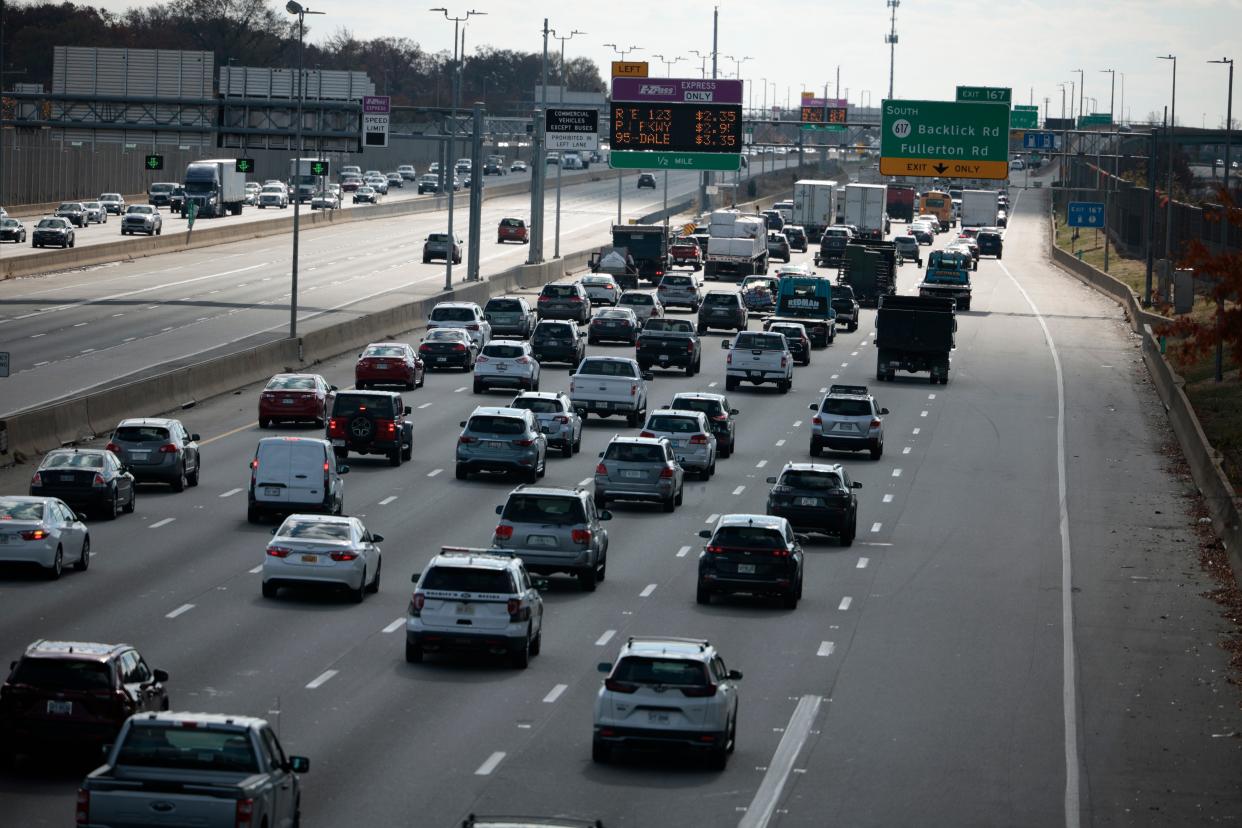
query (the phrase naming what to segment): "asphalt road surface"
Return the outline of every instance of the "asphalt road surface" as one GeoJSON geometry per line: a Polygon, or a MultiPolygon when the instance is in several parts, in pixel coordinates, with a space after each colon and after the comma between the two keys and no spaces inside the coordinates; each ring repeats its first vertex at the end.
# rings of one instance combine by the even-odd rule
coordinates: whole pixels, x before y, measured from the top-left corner
{"type": "MultiPolygon", "coordinates": [[[[906,374],[892,384],[875,382],[874,313],[796,372],[792,393],[746,387],[729,397],[740,414],[738,449],[710,482],[687,482],[684,505],[670,516],[650,507],[617,505],[610,525],[609,578],[591,595],[558,578],[548,594],[543,651],[524,672],[485,660],[443,659],[405,664],[401,626],[411,589],[408,579],[444,544],[485,545],[512,480],[452,479],[457,422],[484,399],[469,393],[469,374],[431,374],[424,389],[404,395],[415,410],[415,460],[395,470],[382,459],[349,458],[345,508],[385,536],[383,588],[361,605],[314,593],[262,599],[258,571],[270,528],[245,523],[247,464],[260,433],[254,420],[259,386],[202,404],[182,418],[205,438],[203,484],[182,494],[144,488],[136,514],[94,524],[91,569],[49,583],[16,571],[0,576],[0,654],[12,660],[35,637],[128,641],[168,672],[173,708],[261,715],[277,720],[286,750],[311,757],[302,810],[306,826],[453,826],[468,813],[576,814],[612,826],[1185,825],[1232,821],[1241,811],[1238,696],[1216,642],[1221,623],[1198,568],[1186,510],[1188,482],[1169,468],[1161,450],[1171,437],[1118,308],[1046,264],[1043,193],[1019,196],[1002,260],[981,262],[971,312],[960,315],[951,382],[943,387],[906,374]],[[763,512],[769,474],[808,455],[808,407],[832,381],[870,385],[887,408],[885,455],[835,455],[861,483],[858,541],[849,550],[822,540],[808,545],[803,602],[795,611],[744,598],[700,607],[693,599],[699,531],[722,512],[763,512]],[[592,704],[600,682],[595,663],[612,659],[629,634],[703,636],[715,643],[729,667],[743,671],[737,750],[725,772],[712,772],[673,755],[600,766],[590,760],[592,704]]],[[[0,776],[5,823],[24,826],[66,824],[82,768],[28,763],[0,776]]],[[[591,477],[597,454],[624,423],[591,418],[580,456],[550,460],[546,484],[573,486],[591,477]]],[[[723,388],[723,357],[713,333],[698,377],[659,372],[649,394],[656,406],[679,390],[723,388]]],[[[0,491],[25,491],[27,468],[0,472],[0,491]]],[[[323,366],[331,383],[350,384],[352,358],[323,366]]],[[[544,390],[567,387],[565,369],[547,369],[544,390]]],[[[899,287],[911,293],[920,272],[903,266],[899,287]]]]}

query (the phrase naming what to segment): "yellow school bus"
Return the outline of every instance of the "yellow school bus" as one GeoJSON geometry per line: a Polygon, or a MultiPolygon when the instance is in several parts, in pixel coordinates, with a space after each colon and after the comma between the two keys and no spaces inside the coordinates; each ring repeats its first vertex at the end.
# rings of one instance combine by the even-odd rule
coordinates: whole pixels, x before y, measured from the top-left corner
{"type": "Polygon", "coordinates": [[[952,199],[949,193],[937,191],[928,191],[923,194],[919,203],[919,214],[935,215],[939,220],[943,231],[956,224],[953,216],[952,199]]]}

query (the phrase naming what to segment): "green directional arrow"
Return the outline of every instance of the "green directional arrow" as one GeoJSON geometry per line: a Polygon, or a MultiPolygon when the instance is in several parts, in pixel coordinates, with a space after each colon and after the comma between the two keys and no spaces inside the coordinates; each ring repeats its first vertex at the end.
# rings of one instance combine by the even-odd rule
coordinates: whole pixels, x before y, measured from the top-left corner
{"type": "Polygon", "coordinates": [[[149,170],[156,171],[163,169],[163,155],[145,155],[145,168],[149,170]]]}

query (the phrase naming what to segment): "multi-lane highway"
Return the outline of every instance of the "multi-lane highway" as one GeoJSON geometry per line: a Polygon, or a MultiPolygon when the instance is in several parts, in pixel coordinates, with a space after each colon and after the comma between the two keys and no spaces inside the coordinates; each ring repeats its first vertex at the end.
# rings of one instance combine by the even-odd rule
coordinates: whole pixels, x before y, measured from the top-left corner
{"type": "MultiPolygon", "coordinates": [[[[0,413],[10,413],[175,362],[282,337],[288,332],[291,263],[289,234],[121,262],[43,277],[0,282],[0,350],[10,352],[13,376],[6,380],[0,413]]],[[[428,234],[447,229],[447,211],[436,211],[315,229],[301,234],[299,262],[299,329],[303,331],[439,292],[444,284],[444,262],[422,263],[422,244],[428,234]]],[[[617,183],[611,180],[566,186],[562,197],[562,251],[570,251],[607,243],[610,225],[616,218],[617,183]]],[[[486,199],[482,207],[481,270],[485,276],[525,262],[528,250],[524,245],[496,244],[495,228],[502,216],[530,216],[529,194],[486,199]]],[[[636,175],[622,179],[623,216],[636,217],[662,208],[663,190],[635,189],[636,175]]],[[[669,175],[670,204],[696,190],[697,173],[682,172],[669,175]]],[[[554,253],[555,198],[546,198],[545,254],[554,253]]],[[[455,231],[465,238],[467,217],[462,209],[455,218],[455,231]]],[[[454,269],[455,283],[466,275],[464,264],[454,269]]]]}
{"type": "MultiPolygon", "coordinates": [[[[414,461],[394,470],[381,460],[350,458],[345,507],[386,537],[383,588],[360,606],[313,593],[261,598],[258,572],[269,529],[245,523],[246,467],[260,433],[254,420],[258,387],[207,402],[182,416],[204,439],[202,485],[181,494],[143,489],[136,514],[92,525],[94,559],[89,571],[49,582],[6,572],[0,580],[0,654],[13,659],[35,637],[128,641],[169,672],[173,708],[255,714],[277,721],[287,750],[311,757],[302,813],[305,825],[452,826],[469,812],[575,814],[617,825],[1187,825],[1230,821],[1240,812],[1237,689],[1227,682],[1227,658],[1214,647],[1220,623],[1197,565],[1186,509],[1188,486],[1161,454],[1170,434],[1118,308],[1047,264],[1044,194],[1032,190],[1017,198],[1003,260],[980,263],[971,312],[960,314],[952,381],[944,387],[911,376],[875,383],[874,311],[796,372],[792,393],[744,388],[729,397],[740,413],[738,449],[709,482],[690,482],[676,514],[617,504],[611,524],[608,578],[592,595],[556,579],[547,599],[542,652],[524,672],[484,660],[403,661],[401,628],[414,573],[445,543],[484,546],[511,481],[452,478],[458,423],[483,398],[470,394],[468,374],[435,374],[406,400],[415,408],[414,461]],[[746,599],[700,606],[693,601],[698,532],[722,512],[763,512],[768,477],[789,460],[807,460],[808,406],[833,381],[871,385],[889,414],[884,457],[836,455],[860,482],[859,540],[848,550],[826,540],[808,545],[804,599],[796,611],[746,599]],[[743,671],[737,751],[723,773],[669,757],[597,766],[590,759],[592,701],[600,682],[595,663],[613,658],[627,634],[707,636],[731,667],[743,671]]],[[[180,288],[198,317],[283,293],[262,278],[283,272],[273,253],[264,267],[111,302],[64,309],[48,332],[120,312],[150,316],[153,326],[183,326],[185,314],[166,307],[180,288]]],[[[325,269],[308,313],[383,286],[384,266],[433,281],[440,269],[407,265],[417,241],[377,243],[385,232],[379,221],[367,245],[335,231],[304,241],[325,269]]],[[[82,768],[30,763],[0,776],[5,824],[32,826],[68,823],[82,768]]],[[[591,418],[580,456],[550,460],[545,484],[572,486],[590,478],[599,452],[623,422],[591,418]]],[[[724,387],[723,355],[712,334],[698,376],[661,372],[650,389],[656,405],[682,390],[724,387]]],[[[608,207],[582,199],[573,212],[583,233],[608,223],[608,207]]],[[[255,263],[222,247],[196,268],[226,271],[255,263]]],[[[24,492],[29,468],[0,470],[0,492],[24,492]]],[[[331,383],[350,384],[352,358],[322,366],[331,383]]],[[[160,358],[191,329],[141,346],[160,358]]],[[[567,387],[564,369],[547,369],[543,390],[567,387]]],[[[911,293],[920,273],[906,264],[898,286],[911,293]]],[[[399,231],[417,239],[423,227],[406,218],[399,231]]],[[[248,306],[251,330],[270,321],[248,306]]],[[[102,291],[125,291],[124,274],[102,291]]]]}

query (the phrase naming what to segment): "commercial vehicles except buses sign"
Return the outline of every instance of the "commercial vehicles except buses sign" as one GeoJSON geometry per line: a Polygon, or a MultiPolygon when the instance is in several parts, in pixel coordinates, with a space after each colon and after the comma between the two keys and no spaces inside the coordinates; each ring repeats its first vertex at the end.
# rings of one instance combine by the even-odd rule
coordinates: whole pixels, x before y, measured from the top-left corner
{"type": "Polygon", "coordinates": [[[599,111],[595,109],[585,108],[549,108],[545,114],[545,137],[547,150],[560,151],[596,151],[599,145],[598,128],[599,111]]]}
{"type": "Polygon", "coordinates": [[[1009,107],[1007,103],[969,103],[938,101],[885,100],[882,106],[882,123],[880,173],[887,176],[943,176],[984,179],[1004,179],[1008,176],[1009,107]]]}
{"type": "Polygon", "coordinates": [[[739,169],[740,152],[743,145],[742,124],[742,83],[738,80],[710,79],[642,79],[618,77],[612,81],[610,168],[686,169],[732,171],[739,169]]]}

